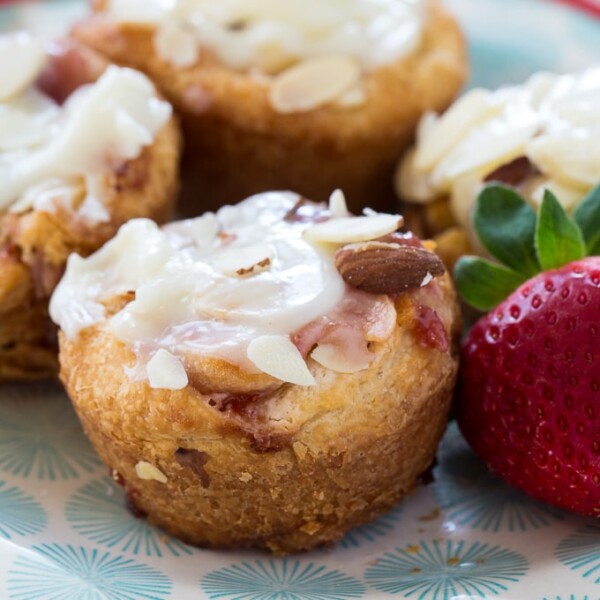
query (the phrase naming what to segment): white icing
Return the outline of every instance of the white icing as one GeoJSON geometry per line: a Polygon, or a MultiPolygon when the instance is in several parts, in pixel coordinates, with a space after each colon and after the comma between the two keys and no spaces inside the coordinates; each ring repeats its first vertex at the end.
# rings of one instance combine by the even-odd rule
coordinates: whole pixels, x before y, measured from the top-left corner
{"type": "MultiPolygon", "coordinates": [[[[336,245],[311,242],[304,234],[312,225],[283,219],[300,197],[290,192],[272,192],[255,196],[236,205],[223,207],[217,213],[168,225],[161,229],[150,220],[136,219],[122,226],[116,237],[87,259],[71,255],[66,272],[50,301],[50,315],[68,337],[74,338],[81,329],[107,319],[102,301],[117,295],[134,292],[136,298],[107,320],[107,326],[117,338],[131,345],[141,360],[162,348],[181,358],[185,366],[188,354],[221,357],[253,373],[258,368],[282,379],[305,385],[311,384],[301,355],[302,368],[288,352],[285,366],[276,362],[284,357],[281,347],[274,359],[265,358],[264,346],[274,341],[279,345],[291,334],[321,316],[330,313],[344,298],[346,287],[334,264],[336,245]],[[261,262],[260,269],[251,268],[261,262]]],[[[380,221],[385,215],[376,214],[371,217],[355,217],[356,222],[380,221]]],[[[348,225],[349,217],[331,219],[348,225]]]]}
{"type": "Polygon", "coordinates": [[[459,223],[467,226],[474,196],[488,175],[499,167],[524,156],[542,173],[524,185],[523,193],[534,204],[538,204],[544,187],[556,190],[567,208],[572,208],[600,179],[600,66],[591,68],[580,74],[560,75],[539,73],[520,86],[502,88],[496,91],[473,90],[461,98],[441,117],[425,115],[418,130],[416,151],[408,154],[398,172],[398,191],[408,200],[425,203],[449,194],[455,217],[459,223]]]}
{"type": "Polygon", "coordinates": [[[25,33],[17,35],[0,36],[0,56],[11,51],[18,59],[0,63],[0,209],[21,212],[32,209],[54,211],[59,206],[72,206],[76,198],[82,200],[77,209],[82,221],[94,223],[109,220],[109,215],[103,203],[105,174],[119,161],[137,158],[144,146],[151,144],[156,133],[170,118],[172,109],[169,104],[158,99],[154,87],[147,77],[135,71],[114,66],[109,67],[96,83],[81,87],[61,106],[33,86],[45,63],[45,56],[38,41],[25,33]],[[16,85],[15,68],[22,76],[16,85]]]}
{"type": "MultiPolygon", "coordinates": [[[[424,0],[220,0],[216,2],[212,0],[110,0],[106,11],[117,21],[159,25],[163,27],[171,27],[170,22],[178,21],[195,34],[199,44],[215,53],[221,61],[235,69],[244,70],[256,68],[269,72],[305,59],[327,55],[343,55],[355,58],[365,69],[371,69],[401,57],[415,48],[420,41],[424,0]]],[[[162,44],[163,58],[173,60],[173,51],[162,44]]]]}

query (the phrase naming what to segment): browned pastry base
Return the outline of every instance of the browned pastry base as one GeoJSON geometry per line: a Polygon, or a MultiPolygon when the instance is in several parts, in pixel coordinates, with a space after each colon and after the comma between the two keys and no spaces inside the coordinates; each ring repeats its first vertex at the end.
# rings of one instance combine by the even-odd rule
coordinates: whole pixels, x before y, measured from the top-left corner
{"type": "MultiPolygon", "coordinates": [[[[354,212],[367,205],[376,208],[390,208],[394,203],[391,183],[394,166],[403,149],[410,143],[419,117],[427,110],[442,111],[452,101],[466,77],[467,62],[463,38],[455,21],[435,1],[430,7],[420,48],[408,57],[377,69],[365,78],[366,104],[353,108],[330,105],[309,112],[283,115],[269,107],[267,86],[246,74],[233,71],[220,64],[208,50],[202,49],[198,63],[191,68],[175,70],[170,64],[156,55],[153,46],[153,29],[139,25],[110,23],[100,14],[76,26],[72,34],[118,63],[133,66],[147,73],[174,105],[183,122],[187,149],[184,161],[184,211],[188,214],[197,214],[261,191],[277,189],[293,189],[315,200],[326,200],[335,188],[342,187],[354,212]]],[[[105,2],[99,1],[95,5],[99,11],[105,2]]]]}
{"type": "Polygon", "coordinates": [[[385,342],[371,347],[377,357],[367,370],[352,374],[337,374],[308,361],[318,385],[312,388],[286,385],[256,401],[238,396],[218,400],[190,386],[178,391],[152,389],[144,382],[129,380],[123,367],[134,363],[132,351],[99,325],[83,330],[74,341],[61,336],[61,375],[87,433],[102,459],[117,473],[135,507],[148,514],[151,521],[187,542],[213,548],[259,547],[281,554],[332,544],[349,529],[381,515],[415,487],[418,476],[430,466],[445,426],[458,363],[452,344],[445,350],[436,349],[434,330],[422,329],[417,314],[420,305],[435,309],[446,332],[455,340],[459,326],[455,296],[447,276],[414,293],[401,296],[397,301],[398,319],[394,334],[385,342]],[[140,460],[151,464],[164,474],[165,481],[141,479],[135,471],[140,460]]]}
{"type": "MultiPolygon", "coordinates": [[[[8,213],[0,214],[0,380],[38,378],[57,374],[58,365],[55,329],[47,315],[48,299],[63,271],[68,255],[72,252],[89,255],[115,234],[121,224],[132,218],[146,216],[163,222],[171,215],[178,188],[178,164],[180,152],[180,135],[175,121],[171,120],[157,135],[153,144],[145,148],[138,158],[115,166],[104,182],[104,203],[111,217],[110,221],[90,227],[77,220],[76,214],[64,208],[54,213],[33,210],[20,214],[8,213]]],[[[96,80],[107,63],[87,48],[64,47],[53,60],[50,79],[45,82],[49,88],[76,88],[78,83],[96,80]],[[62,73],[66,81],[59,81],[62,73]]]]}

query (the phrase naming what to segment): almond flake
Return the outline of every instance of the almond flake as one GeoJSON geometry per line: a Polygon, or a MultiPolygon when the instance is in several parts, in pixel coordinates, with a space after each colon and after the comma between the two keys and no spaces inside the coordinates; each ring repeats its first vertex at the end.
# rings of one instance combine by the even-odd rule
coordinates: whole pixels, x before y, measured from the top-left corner
{"type": "Polygon", "coordinates": [[[265,373],[283,381],[303,386],[312,386],[316,383],[297,347],[292,343],[288,336],[280,335],[268,335],[253,339],[248,346],[247,355],[251,362],[259,369],[265,373]]]}
{"type": "Polygon", "coordinates": [[[491,116],[500,109],[489,101],[490,92],[482,89],[473,89],[455,103],[438,119],[432,123],[430,116],[426,126],[419,130],[420,137],[414,163],[416,169],[420,171],[429,171],[463,139],[471,128],[491,116]]]}
{"type": "Polygon", "coordinates": [[[364,105],[366,103],[367,97],[364,88],[358,84],[346,92],[336,100],[336,105],[345,108],[352,108],[364,105]]]}
{"type": "Polygon", "coordinates": [[[427,272],[420,285],[420,287],[423,287],[427,285],[432,281],[434,277],[433,276],[430,272],[427,272]]]}
{"type": "Polygon", "coordinates": [[[167,21],[158,28],[154,36],[154,46],[156,51],[159,56],[173,65],[178,68],[187,68],[193,66],[197,61],[199,57],[199,53],[198,42],[193,33],[187,30],[180,25],[171,21],[167,21]]]}
{"type": "Polygon", "coordinates": [[[213,267],[218,271],[230,277],[242,277],[256,274],[262,271],[269,269],[275,256],[274,248],[268,244],[258,243],[240,248],[240,247],[222,251],[213,261],[213,267]]]}
{"type": "Polygon", "coordinates": [[[311,354],[311,358],[326,368],[339,373],[352,373],[364,370],[369,367],[370,361],[367,353],[350,353],[342,351],[339,347],[331,344],[318,344],[311,354]]]}
{"type": "Polygon", "coordinates": [[[135,470],[138,477],[143,480],[152,480],[157,481],[160,483],[167,483],[168,480],[164,473],[163,473],[156,467],[150,463],[146,461],[139,461],[135,466],[135,470]]]}
{"type": "Polygon", "coordinates": [[[22,31],[0,36],[0,92],[0,101],[5,100],[20,93],[33,83],[43,67],[46,57],[43,47],[39,39],[22,31]]]}
{"type": "Polygon", "coordinates": [[[185,388],[188,383],[188,377],[184,367],[179,358],[164,349],[159,349],[149,361],[146,366],[146,372],[149,382],[151,388],[176,390],[185,388]]]}
{"type": "Polygon", "coordinates": [[[312,242],[324,242],[342,244],[372,240],[394,232],[403,224],[403,218],[399,215],[378,214],[371,216],[347,217],[333,219],[313,225],[304,231],[304,238],[312,242]]]}
{"type": "Polygon", "coordinates": [[[576,187],[584,191],[595,185],[598,181],[600,170],[600,148],[596,134],[576,136],[571,134],[569,135],[543,135],[533,139],[528,144],[526,150],[527,157],[546,175],[557,182],[567,187],[576,187]]]}
{"type": "Polygon", "coordinates": [[[351,58],[342,56],[325,56],[306,60],[286,70],[274,79],[269,92],[269,100],[272,107],[280,113],[289,113],[307,111],[311,110],[335,100],[349,90],[359,82],[361,74],[359,64],[351,58]]]}
{"type": "Polygon", "coordinates": [[[350,213],[348,210],[346,201],[345,196],[342,190],[336,189],[331,195],[329,199],[329,210],[334,219],[335,218],[348,217],[350,213]]]}

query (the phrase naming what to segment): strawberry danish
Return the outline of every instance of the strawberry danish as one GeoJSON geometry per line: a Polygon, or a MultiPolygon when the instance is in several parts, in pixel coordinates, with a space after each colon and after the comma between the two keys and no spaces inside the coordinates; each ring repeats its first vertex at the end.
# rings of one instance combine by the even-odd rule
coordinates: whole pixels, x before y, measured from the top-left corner
{"type": "Polygon", "coordinates": [[[457,93],[467,74],[465,46],[456,21],[434,0],[237,0],[168,2],[125,0],[96,0],[94,15],[75,27],[72,35],[120,64],[135,67],[148,74],[176,108],[185,129],[187,153],[184,184],[192,194],[186,194],[186,211],[194,215],[258,192],[276,189],[293,189],[316,200],[326,201],[332,189],[344,185],[350,207],[393,205],[392,169],[402,150],[411,142],[418,119],[426,110],[442,111],[457,93]]]}
{"type": "Polygon", "coordinates": [[[158,97],[154,86],[144,74],[107,64],[104,59],[89,49],[70,42],[47,47],[25,31],[0,36],[0,282],[0,379],[28,378],[52,375],[57,372],[56,334],[47,314],[48,300],[64,269],[68,255],[74,251],[84,255],[91,253],[112,237],[122,223],[130,218],[144,216],[164,221],[170,213],[176,192],[179,149],[179,135],[169,104],[158,97]]]}
{"type": "Polygon", "coordinates": [[[349,215],[342,192],[336,191],[327,204],[315,204],[289,192],[264,193],[197,218],[162,227],[142,218],[123,225],[116,237],[88,259],[73,255],[51,302],[51,316],[61,328],[61,375],[91,442],[125,488],[133,505],[161,527],[186,541],[213,548],[260,547],[282,554],[334,543],[349,529],[383,513],[414,488],[420,475],[430,466],[446,423],[457,367],[455,341],[459,328],[454,290],[439,258],[412,235],[400,233],[401,216],[371,212],[357,217],[349,215]]]}

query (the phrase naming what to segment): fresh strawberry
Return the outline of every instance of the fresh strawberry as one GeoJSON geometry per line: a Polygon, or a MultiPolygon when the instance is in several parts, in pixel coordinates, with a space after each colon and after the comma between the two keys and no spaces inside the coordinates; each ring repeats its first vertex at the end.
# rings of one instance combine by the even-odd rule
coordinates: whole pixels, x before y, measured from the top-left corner
{"type": "Polygon", "coordinates": [[[457,418],[465,437],[491,470],[510,483],[536,498],[580,514],[600,517],[600,256],[584,257],[586,253],[598,254],[600,233],[600,186],[589,195],[570,219],[553,196],[547,191],[537,220],[532,210],[513,190],[500,186],[489,186],[479,197],[474,217],[474,224],[483,244],[493,256],[506,262],[509,268],[482,259],[469,257],[460,261],[456,269],[457,283],[465,299],[480,309],[495,307],[478,321],[468,334],[463,347],[457,418]],[[510,292],[507,299],[497,303],[505,292],[510,292]]]}

